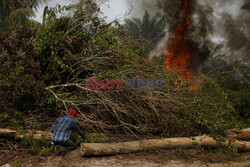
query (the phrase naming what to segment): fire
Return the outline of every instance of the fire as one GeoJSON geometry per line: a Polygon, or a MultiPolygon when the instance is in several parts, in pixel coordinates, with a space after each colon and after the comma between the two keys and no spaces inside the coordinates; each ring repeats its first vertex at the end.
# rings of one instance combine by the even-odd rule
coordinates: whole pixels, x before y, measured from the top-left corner
{"type": "MultiPolygon", "coordinates": [[[[194,74],[190,69],[191,64],[191,60],[193,53],[195,53],[196,49],[192,41],[189,40],[185,37],[187,37],[188,29],[192,22],[188,17],[190,12],[191,8],[190,0],[183,0],[183,10],[181,13],[181,19],[179,24],[176,29],[175,35],[174,37],[170,34],[168,38],[167,58],[166,59],[167,70],[176,70],[180,71],[180,72],[179,76],[181,80],[185,80],[192,81],[194,76],[194,74]]],[[[189,90],[193,90],[197,88],[197,84],[196,86],[194,82],[193,84],[189,89],[189,90]]]]}

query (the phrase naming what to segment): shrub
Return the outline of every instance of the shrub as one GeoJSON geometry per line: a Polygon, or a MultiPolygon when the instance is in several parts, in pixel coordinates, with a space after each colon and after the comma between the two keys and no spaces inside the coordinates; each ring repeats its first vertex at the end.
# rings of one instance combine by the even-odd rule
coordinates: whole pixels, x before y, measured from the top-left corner
{"type": "Polygon", "coordinates": [[[40,94],[40,90],[42,90],[44,86],[43,81],[40,80],[41,72],[39,62],[37,59],[37,56],[33,49],[31,41],[35,34],[34,30],[22,28],[10,33],[0,34],[0,61],[1,65],[0,70],[0,104],[4,111],[24,111],[31,110],[36,108],[36,102],[40,94]]]}
{"type": "Polygon", "coordinates": [[[54,152],[57,148],[53,145],[52,146],[49,140],[48,142],[48,140],[44,138],[40,139],[36,139],[31,135],[25,135],[22,141],[22,145],[26,147],[31,149],[32,153],[37,154],[42,156],[46,156],[49,155],[54,152]]]}

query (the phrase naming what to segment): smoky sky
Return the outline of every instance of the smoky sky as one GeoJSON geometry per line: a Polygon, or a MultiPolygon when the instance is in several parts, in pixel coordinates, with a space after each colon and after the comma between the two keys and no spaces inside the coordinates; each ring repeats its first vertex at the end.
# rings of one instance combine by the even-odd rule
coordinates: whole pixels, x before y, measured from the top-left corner
{"type": "MultiPolygon", "coordinates": [[[[127,17],[127,13],[129,12],[129,8],[126,2],[126,0],[108,0],[106,1],[108,2],[104,3],[105,0],[95,0],[100,2],[97,3],[100,4],[100,7],[103,14],[102,16],[107,18],[104,19],[108,22],[111,22],[115,20],[116,19],[119,21],[123,21],[123,17],[127,17]]],[[[79,1],[77,0],[70,0],[72,1],[64,0],[48,0],[47,2],[39,6],[38,11],[36,11],[36,17],[34,17],[35,20],[41,23],[42,21],[43,11],[45,6],[48,5],[48,7],[54,7],[58,4],[62,5],[60,6],[67,5],[65,6],[72,4],[72,3],[76,3],[79,1]]]]}
{"type": "MultiPolygon", "coordinates": [[[[226,54],[229,59],[245,61],[249,62],[250,46],[250,0],[190,0],[192,4],[192,13],[189,15],[193,23],[189,31],[189,38],[193,41],[197,42],[200,46],[207,45],[211,50],[218,45],[219,41],[213,39],[221,39],[220,43],[224,45],[224,54],[226,54]]],[[[136,17],[142,17],[146,9],[152,15],[158,12],[162,13],[167,17],[168,25],[167,32],[172,33],[176,27],[178,23],[180,15],[179,15],[181,7],[181,0],[127,0],[128,5],[131,7],[132,11],[131,16],[136,17]]],[[[161,46],[158,46],[157,53],[158,52],[164,43],[165,38],[159,43],[161,46]]]]}

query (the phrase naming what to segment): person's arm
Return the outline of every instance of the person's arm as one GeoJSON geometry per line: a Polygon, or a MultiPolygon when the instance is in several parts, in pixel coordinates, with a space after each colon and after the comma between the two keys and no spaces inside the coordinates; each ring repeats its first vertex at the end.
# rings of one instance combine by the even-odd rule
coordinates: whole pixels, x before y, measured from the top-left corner
{"type": "Polygon", "coordinates": [[[81,129],[79,127],[76,121],[74,121],[74,128],[77,132],[82,138],[86,139],[86,137],[85,133],[83,133],[81,129]]]}
{"type": "Polygon", "coordinates": [[[52,126],[51,130],[49,131],[53,133],[60,119],[61,118],[57,118],[55,121],[55,122],[52,126]]]}

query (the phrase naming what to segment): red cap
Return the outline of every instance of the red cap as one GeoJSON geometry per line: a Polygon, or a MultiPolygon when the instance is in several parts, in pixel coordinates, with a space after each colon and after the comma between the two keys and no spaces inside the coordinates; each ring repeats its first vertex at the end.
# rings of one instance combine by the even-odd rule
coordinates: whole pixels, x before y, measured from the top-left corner
{"type": "Polygon", "coordinates": [[[77,110],[73,110],[73,109],[68,112],[73,116],[79,117],[76,111],[77,110]]]}

